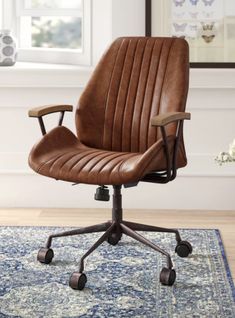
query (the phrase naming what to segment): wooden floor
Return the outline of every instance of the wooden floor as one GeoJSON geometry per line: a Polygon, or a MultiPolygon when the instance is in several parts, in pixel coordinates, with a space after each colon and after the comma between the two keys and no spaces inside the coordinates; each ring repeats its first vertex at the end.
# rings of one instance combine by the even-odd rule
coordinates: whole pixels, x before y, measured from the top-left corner
{"type": "MultiPolygon", "coordinates": [[[[235,211],[179,211],[167,210],[163,211],[147,210],[127,210],[124,214],[125,220],[130,220],[134,222],[138,222],[165,227],[182,228],[204,228],[219,229],[221,233],[233,278],[235,283],[235,211]]],[[[97,209],[30,209],[0,209],[0,225],[9,225],[56,226],[85,226],[104,222],[111,218],[111,210],[97,209]]]]}

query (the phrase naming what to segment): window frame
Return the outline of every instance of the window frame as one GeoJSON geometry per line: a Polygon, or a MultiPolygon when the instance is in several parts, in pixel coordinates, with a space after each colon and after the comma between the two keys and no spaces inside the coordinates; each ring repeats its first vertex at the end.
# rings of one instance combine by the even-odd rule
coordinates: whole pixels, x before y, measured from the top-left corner
{"type": "Polygon", "coordinates": [[[0,0],[0,29],[3,29],[3,5],[2,0],[0,0]]]}
{"type": "MultiPolygon", "coordinates": [[[[91,0],[83,0],[82,25],[82,49],[39,48],[24,48],[19,46],[18,51],[18,60],[26,62],[34,62],[56,64],[86,65],[87,66],[91,65],[91,0]]],[[[55,9],[57,10],[49,9],[23,9],[23,0],[0,0],[0,4],[2,9],[2,23],[5,29],[11,29],[19,45],[20,33],[20,17],[25,16],[31,16],[37,12],[37,16],[58,16],[59,14],[63,16],[78,16],[79,10],[67,9],[55,9]]]]}

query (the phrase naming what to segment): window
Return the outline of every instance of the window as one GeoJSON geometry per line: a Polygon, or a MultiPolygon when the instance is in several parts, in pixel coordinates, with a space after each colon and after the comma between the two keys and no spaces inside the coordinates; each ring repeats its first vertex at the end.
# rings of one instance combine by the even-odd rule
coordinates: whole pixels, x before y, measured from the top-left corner
{"type": "Polygon", "coordinates": [[[90,0],[3,0],[3,18],[4,28],[7,28],[7,24],[12,26],[17,39],[19,51],[19,60],[24,61],[52,63],[75,64],[90,65],[90,50],[91,34],[90,19],[91,7],[90,0]],[[9,17],[9,11],[12,12],[12,18],[10,24],[9,17]]]}

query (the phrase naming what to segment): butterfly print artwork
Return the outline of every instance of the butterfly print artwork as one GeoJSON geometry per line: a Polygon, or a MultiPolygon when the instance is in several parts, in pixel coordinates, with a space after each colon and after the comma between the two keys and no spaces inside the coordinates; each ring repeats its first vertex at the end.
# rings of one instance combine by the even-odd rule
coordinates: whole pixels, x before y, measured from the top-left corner
{"type": "Polygon", "coordinates": [[[202,27],[203,31],[212,31],[214,27],[214,22],[206,24],[202,23],[202,27]]]}
{"type": "Polygon", "coordinates": [[[173,0],[174,3],[176,7],[179,6],[183,6],[183,5],[185,1],[186,0],[173,0]]]}
{"type": "MultiPolygon", "coordinates": [[[[202,0],[206,7],[207,6],[211,6],[215,0],[202,0]]],[[[190,1],[191,1],[192,0],[190,0],[190,1]]]]}
{"type": "Polygon", "coordinates": [[[208,36],[206,35],[202,35],[203,40],[207,43],[211,43],[213,40],[215,36],[214,34],[208,36]]]}
{"type": "Polygon", "coordinates": [[[185,13],[186,12],[177,12],[179,13],[175,12],[174,14],[176,18],[181,19],[184,17],[185,13]]]}
{"type": "Polygon", "coordinates": [[[196,6],[199,0],[190,0],[191,4],[195,6],[196,6]]]}
{"type": "Polygon", "coordinates": [[[197,17],[199,13],[200,12],[189,12],[191,18],[193,19],[197,19],[197,17]]]}
{"type": "Polygon", "coordinates": [[[187,23],[180,24],[176,23],[173,23],[173,25],[175,29],[176,32],[184,32],[186,28],[187,24],[187,23]]]}
{"type": "Polygon", "coordinates": [[[171,37],[176,38],[180,38],[185,39],[187,37],[185,36],[186,35],[176,36],[175,35],[171,37]]]}
{"type": "Polygon", "coordinates": [[[192,24],[190,25],[189,26],[190,30],[193,31],[197,31],[198,27],[197,24],[192,24]]]}
{"type": "Polygon", "coordinates": [[[212,18],[214,14],[214,12],[207,12],[203,11],[202,14],[204,17],[205,18],[212,18]]]}

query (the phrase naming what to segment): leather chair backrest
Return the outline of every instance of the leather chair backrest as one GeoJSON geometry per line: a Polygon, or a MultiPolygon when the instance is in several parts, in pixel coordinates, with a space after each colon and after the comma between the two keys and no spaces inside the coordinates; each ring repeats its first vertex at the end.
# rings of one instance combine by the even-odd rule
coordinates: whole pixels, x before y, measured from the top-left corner
{"type": "MultiPolygon", "coordinates": [[[[174,111],[184,111],[187,97],[189,72],[189,60],[188,45],[185,40],[177,38],[137,37],[117,38],[108,49],[97,66],[89,82],[80,99],[76,114],[76,125],[79,138],[86,145],[96,148],[117,151],[144,152],[162,136],[158,128],[151,126],[150,119],[157,114],[174,111]]],[[[167,135],[176,133],[176,125],[172,124],[167,127],[167,135]]]]}

